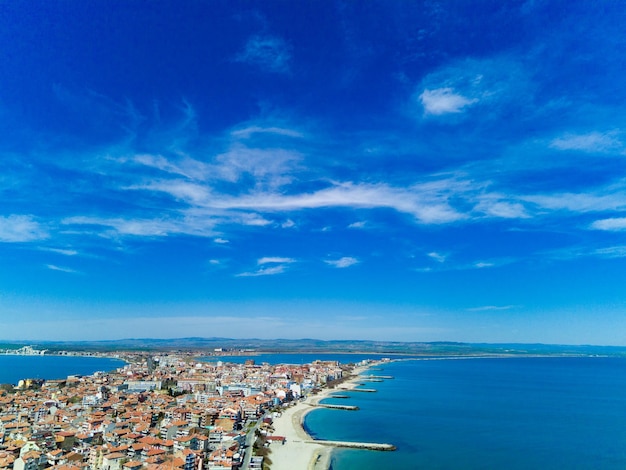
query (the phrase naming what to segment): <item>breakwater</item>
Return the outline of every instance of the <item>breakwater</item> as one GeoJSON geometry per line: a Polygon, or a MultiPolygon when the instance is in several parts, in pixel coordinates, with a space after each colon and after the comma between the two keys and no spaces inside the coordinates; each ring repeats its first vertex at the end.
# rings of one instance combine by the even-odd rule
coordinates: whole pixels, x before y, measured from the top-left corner
{"type": "Polygon", "coordinates": [[[313,407],[318,407],[330,409],[336,409],[354,411],[359,410],[359,406],[345,405],[344,405],[322,404],[308,404],[313,407]]]}
{"type": "Polygon", "coordinates": [[[347,441],[315,440],[306,440],[302,442],[310,444],[317,444],[326,446],[367,450],[384,451],[392,451],[396,450],[396,446],[391,444],[379,443],[351,442],[347,441]]]}
{"type": "Polygon", "coordinates": [[[374,389],[358,388],[347,388],[343,387],[339,389],[341,390],[355,392],[361,392],[372,393],[378,391],[374,389]]]}

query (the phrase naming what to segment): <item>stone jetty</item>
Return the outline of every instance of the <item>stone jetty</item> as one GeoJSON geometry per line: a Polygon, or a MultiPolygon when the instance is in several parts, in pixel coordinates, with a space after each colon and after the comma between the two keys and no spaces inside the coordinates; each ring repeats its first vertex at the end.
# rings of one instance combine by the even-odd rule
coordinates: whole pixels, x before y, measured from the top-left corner
{"type": "Polygon", "coordinates": [[[377,392],[377,390],[375,389],[357,388],[339,388],[342,390],[354,392],[366,392],[370,393],[377,392]]]}
{"type": "Polygon", "coordinates": [[[314,440],[306,440],[302,442],[309,444],[317,444],[326,446],[346,448],[361,449],[365,450],[386,451],[392,451],[396,450],[396,446],[392,445],[393,444],[376,443],[350,442],[346,441],[314,440]]]}
{"type": "Polygon", "coordinates": [[[313,407],[318,407],[332,409],[346,410],[353,411],[359,410],[359,406],[345,405],[323,404],[308,404],[313,407]]]}

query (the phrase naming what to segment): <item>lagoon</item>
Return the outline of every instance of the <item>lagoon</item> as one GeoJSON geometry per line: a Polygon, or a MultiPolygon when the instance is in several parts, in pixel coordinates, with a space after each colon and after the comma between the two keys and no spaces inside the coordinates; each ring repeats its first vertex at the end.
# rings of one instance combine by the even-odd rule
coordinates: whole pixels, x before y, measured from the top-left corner
{"type": "Polygon", "coordinates": [[[124,366],[125,362],[119,359],[94,357],[74,356],[58,356],[52,355],[34,356],[0,355],[0,384],[8,383],[16,385],[20,380],[28,378],[47,379],[62,379],[70,375],[91,375],[97,371],[110,371],[124,366]]]}

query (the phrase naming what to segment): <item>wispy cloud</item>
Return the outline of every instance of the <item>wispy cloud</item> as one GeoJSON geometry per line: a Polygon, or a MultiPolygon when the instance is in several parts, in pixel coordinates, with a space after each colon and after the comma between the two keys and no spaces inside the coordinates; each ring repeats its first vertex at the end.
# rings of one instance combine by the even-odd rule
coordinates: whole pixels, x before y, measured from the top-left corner
{"type": "Polygon", "coordinates": [[[364,221],[357,221],[359,222],[355,222],[348,225],[348,228],[355,229],[361,229],[365,227],[366,226],[366,222],[364,221]]]}
{"type": "Polygon", "coordinates": [[[281,265],[265,267],[255,271],[248,272],[244,272],[236,275],[238,277],[250,277],[267,276],[281,274],[286,271],[286,265],[281,265]]]}
{"type": "Polygon", "coordinates": [[[592,229],[608,231],[622,231],[626,230],[626,218],[623,217],[619,218],[611,218],[594,221],[591,225],[592,229]]]}
{"type": "Polygon", "coordinates": [[[282,263],[280,264],[287,263],[292,263],[296,262],[296,260],[292,258],[282,257],[264,257],[259,259],[258,258],[257,264],[260,265],[272,263],[282,263]]]}
{"type": "Polygon", "coordinates": [[[33,216],[25,215],[12,215],[8,216],[0,216],[0,242],[10,243],[29,242],[46,239],[49,235],[45,229],[33,216]]]}
{"type": "Polygon", "coordinates": [[[104,218],[80,216],[74,216],[62,220],[61,223],[66,225],[103,227],[107,230],[100,235],[109,236],[126,235],[142,237],[165,237],[172,234],[191,235],[207,237],[212,237],[214,234],[213,227],[215,223],[209,219],[192,218],[176,220],[143,219],[104,218]]]}
{"type": "Polygon", "coordinates": [[[344,257],[334,260],[325,260],[325,264],[326,263],[336,268],[346,268],[354,265],[360,262],[359,261],[359,260],[353,257],[344,257]]]}
{"type": "Polygon", "coordinates": [[[251,209],[259,211],[293,211],[329,207],[376,208],[385,207],[413,215],[419,222],[437,224],[453,222],[468,217],[449,205],[448,194],[455,190],[451,187],[429,183],[415,186],[411,188],[396,188],[386,184],[346,183],[338,183],[327,188],[310,193],[291,195],[286,195],[275,193],[262,193],[232,198],[215,199],[211,201],[214,207],[222,209],[251,209]]]}
{"type": "Polygon", "coordinates": [[[619,137],[619,132],[615,131],[602,133],[600,132],[593,132],[585,134],[566,134],[561,137],[555,139],[550,142],[550,147],[562,150],[575,150],[587,152],[613,152],[618,151],[622,152],[625,146],[619,137]]]}
{"type": "Polygon", "coordinates": [[[506,219],[523,219],[531,217],[526,208],[521,202],[507,200],[507,196],[495,193],[490,194],[483,194],[477,198],[478,202],[474,210],[485,215],[485,216],[506,219]]]}
{"type": "Polygon", "coordinates": [[[268,72],[281,73],[288,73],[290,69],[291,55],[290,48],[284,40],[278,37],[272,36],[254,36],[248,40],[242,52],[235,57],[237,61],[254,65],[268,72]]]}
{"type": "Polygon", "coordinates": [[[426,255],[438,262],[438,264],[424,267],[413,268],[413,271],[422,273],[435,272],[458,271],[472,270],[494,268],[518,262],[519,260],[511,257],[507,258],[495,258],[493,259],[469,262],[453,263],[448,261],[448,257],[437,253],[430,253],[426,255]]]}
{"type": "Polygon", "coordinates": [[[67,273],[71,273],[75,274],[79,272],[75,270],[70,268],[57,266],[58,265],[47,264],[46,267],[51,270],[67,273]]]}
{"type": "Polygon", "coordinates": [[[238,277],[247,277],[270,276],[284,273],[290,265],[297,262],[296,259],[287,257],[262,257],[257,260],[257,266],[261,267],[256,270],[243,272],[236,275],[238,277]]]}
{"type": "Polygon", "coordinates": [[[492,267],[496,266],[496,264],[492,262],[482,261],[478,261],[480,262],[475,262],[473,265],[473,267],[480,269],[492,267]]]}
{"type": "Polygon", "coordinates": [[[436,261],[439,263],[442,263],[446,261],[447,256],[436,252],[429,252],[431,253],[427,253],[427,256],[436,261]]]}
{"type": "Polygon", "coordinates": [[[301,132],[291,129],[279,127],[264,127],[256,125],[251,125],[251,126],[235,130],[231,132],[232,136],[240,138],[248,138],[256,134],[273,134],[290,137],[297,138],[303,137],[303,134],[301,132]]]}
{"type": "Polygon", "coordinates": [[[462,112],[467,107],[479,101],[475,98],[468,98],[460,94],[455,93],[454,89],[447,87],[432,90],[426,89],[418,96],[424,109],[424,115],[439,115],[462,112]]]}
{"type": "Polygon", "coordinates": [[[595,249],[590,253],[593,255],[605,258],[622,258],[626,257],[626,245],[622,245],[620,246],[614,246],[595,249]]]}
{"type": "Polygon", "coordinates": [[[68,256],[74,256],[79,254],[78,250],[68,249],[57,248],[45,247],[41,247],[40,249],[44,251],[47,251],[68,256]]]}
{"type": "Polygon", "coordinates": [[[522,201],[534,203],[541,208],[552,210],[565,210],[579,213],[609,211],[621,211],[626,209],[626,186],[624,181],[619,181],[616,183],[598,188],[590,189],[584,192],[558,192],[550,194],[524,195],[517,198],[522,201]]]}
{"type": "Polygon", "coordinates": [[[487,305],[488,306],[484,306],[469,308],[465,310],[473,312],[492,311],[504,311],[512,309],[516,307],[512,305],[503,306],[499,306],[487,305]]]}
{"type": "Polygon", "coordinates": [[[453,60],[427,74],[420,83],[414,96],[422,106],[424,116],[436,116],[459,115],[467,111],[473,106],[479,105],[485,109],[485,113],[473,116],[479,121],[490,120],[504,112],[510,113],[512,107],[519,107],[521,102],[532,103],[532,82],[522,64],[517,61],[517,57],[502,55],[485,58],[453,60]]]}

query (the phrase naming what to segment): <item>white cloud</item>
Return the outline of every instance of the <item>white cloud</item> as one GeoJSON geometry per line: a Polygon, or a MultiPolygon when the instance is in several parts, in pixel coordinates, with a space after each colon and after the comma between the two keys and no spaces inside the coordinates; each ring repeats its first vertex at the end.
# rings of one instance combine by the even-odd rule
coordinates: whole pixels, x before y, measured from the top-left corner
{"type": "Polygon", "coordinates": [[[273,134],[281,136],[291,137],[296,138],[300,138],[304,136],[301,132],[286,128],[272,126],[268,127],[265,127],[254,125],[244,128],[235,130],[231,132],[231,136],[242,138],[248,138],[256,134],[273,134]]]}
{"type": "Polygon", "coordinates": [[[507,201],[505,196],[493,193],[494,194],[490,194],[479,196],[479,203],[475,206],[475,210],[484,214],[490,217],[505,218],[529,218],[530,216],[522,203],[507,201]]]}
{"type": "Polygon", "coordinates": [[[592,251],[591,254],[607,258],[621,258],[626,257],[626,244],[621,246],[616,246],[601,248],[592,251]]]}
{"type": "Polygon", "coordinates": [[[591,228],[599,230],[610,231],[622,231],[626,230],[626,218],[609,218],[607,219],[597,220],[591,224],[591,228]]]}
{"type": "Polygon", "coordinates": [[[254,36],[248,40],[242,52],[236,56],[235,60],[239,62],[251,64],[269,72],[280,73],[289,73],[290,69],[291,54],[289,46],[283,39],[272,36],[254,36]]]}
{"type": "Polygon", "coordinates": [[[325,260],[325,264],[326,263],[337,268],[346,268],[356,264],[359,262],[356,258],[350,257],[344,257],[334,260],[325,260]]]}
{"type": "Polygon", "coordinates": [[[427,256],[440,263],[442,263],[446,261],[446,255],[441,254],[436,252],[431,252],[427,254],[427,256]]]}
{"type": "Polygon", "coordinates": [[[551,141],[550,146],[560,150],[575,150],[587,152],[611,152],[624,150],[624,145],[618,137],[618,133],[613,131],[604,133],[597,132],[593,132],[585,134],[567,134],[551,141]]]}
{"type": "Polygon", "coordinates": [[[188,203],[197,205],[204,204],[211,196],[209,188],[204,185],[183,180],[156,180],[152,182],[129,186],[122,189],[129,190],[139,190],[161,192],[168,194],[174,198],[188,203]]]}
{"type": "Polygon", "coordinates": [[[495,264],[491,262],[477,262],[472,265],[476,268],[483,269],[481,268],[494,267],[495,265],[495,264]]]}
{"type": "Polygon", "coordinates": [[[215,222],[209,219],[195,218],[189,218],[177,220],[147,219],[100,218],[94,217],[76,216],[63,219],[61,223],[67,225],[82,225],[106,227],[112,232],[107,235],[123,235],[140,236],[163,237],[173,234],[181,234],[210,237],[214,235],[213,228],[215,222]]]}
{"type": "Polygon", "coordinates": [[[420,101],[424,109],[424,115],[440,115],[452,113],[460,113],[467,107],[479,101],[475,98],[468,98],[460,94],[454,92],[453,88],[446,87],[431,90],[426,88],[419,96],[420,101]]]}
{"type": "Polygon", "coordinates": [[[515,307],[511,305],[505,306],[497,306],[487,305],[489,306],[485,306],[470,308],[468,308],[467,311],[475,312],[486,311],[503,311],[511,309],[515,307]]]}
{"type": "Polygon", "coordinates": [[[188,157],[179,158],[177,162],[159,155],[143,154],[134,155],[133,161],[140,164],[148,167],[155,168],[167,173],[180,175],[192,179],[205,179],[211,170],[211,167],[205,163],[199,161],[188,157]]]}
{"type": "Polygon", "coordinates": [[[271,263],[292,263],[296,262],[296,260],[292,258],[282,257],[265,257],[258,259],[257,264],[260,265],[271,263]]]}
{"type": "Polygon", "coordinates": [[[79,252],[76,250],[69,249],[51,248],[45,247],[43,248],[39,248],[42,250],[60,254],[67,256],[73,256],[78,255],[79,252]]]}
{"type": "Polygon", "coordinates": [[[50,264],[47,264],[46,267],[51,270],[67,273],[77,273],[79,272],[75,270],[70,268],[62,267],[50,264]]]}
{"type": "Polygon", "coordinates": [[[228,244],[229,242],[229,240],[222,238],[216,238],[213,240],[215,243],[222,244],[228,244]]]}
{"type": "Polygon", "coordinates": [[[225,209],[253,209],[259,211],[288,211],[330,207],[375,208],[391,208],[398,211],[411,214],[422,223],[436,224],[453,222],[467,217],[450,206],[447,199],[449,195],[455,189],[444,184],[435,184],[429,183],[415,186],[411,188],[396,188],[383,184],[366,184],[340,183],[312,193],[292,195],[285,195],[277,193],[262,193],[232,198],[213,199],[212,203],[216,208],[225,209]]]}
{"type": "Polygon", "coordinates": [[[581,193],[559,193],[544,195],[538,195],[520,196],[519,199],[536,204],[542,208],[554,210],[566,210],[583,213],[588,212],[622,210],[626,209],[626,195],[623,182],[619,184],[602,188],[593,192],[581,193]]]}
{"type": "Polygon", "coordinates": [[[48,238],[48,234],[41,224],[34,219],[34,217],[25,215],[11,215],[9,216],[0,216],[0,242],[12,243],[23,242],[28,242],[40,240],[48,238]]]}
{"type": "Polygon", "coordinates": [[[291,228],[295,226],[296,225],[295,222],[290,219],[288,219],[282,223],[281,226],[283,228],[291,228]]]}
{"type": "Polygon", "coordinates": [[[549,258],[557,260],[570,260],[585,257],[596,257],[608,259],[615,258],[622,258],[626,257],[626,245],[617,245],[615,246],[611,246],[599,248],[591,248],[588,246],[571,246],[556,250],[549,251],[545,253],[549,258]]]}
{"type": "Polygon", "coordinates": [[[366,222],[364,221],[357,221],[359,222],[355,222],[348,225],[348,228],[361,229],[365,227],[366,226],[366,222]]]}
{"type": "Polygon", "coordinates": [[[246,272],[238,274],[237,277],[252,277],[272,275],[280,274],[285,272],[287,266],[280,264],[282,265],[273,266],[260,269],[256,271],[250,272],[246,272]]]}
{"type": "Polygon", "coordinates": [[[236,142],[225,152],[215,157],[217,164],[212,167],[214,176],[229,182],[241,182],[242,176],[252,176],[256,187],[276,188],[290,183],[293,179],[290,173],[297,169],[297,164],[303,157],[297,152],[282,148],[252,148],[236,142]]]}

